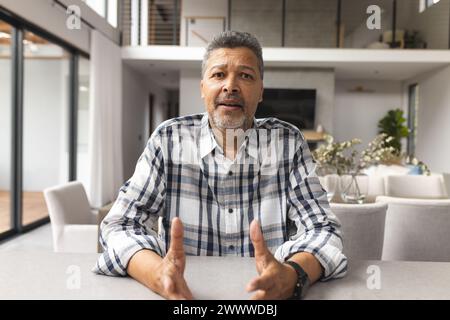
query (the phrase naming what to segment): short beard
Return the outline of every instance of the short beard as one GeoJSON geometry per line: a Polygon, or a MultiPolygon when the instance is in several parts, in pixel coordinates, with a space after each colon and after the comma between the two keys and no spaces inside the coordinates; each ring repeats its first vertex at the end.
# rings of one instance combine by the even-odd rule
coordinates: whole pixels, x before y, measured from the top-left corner
{"type": "Polygon", "coordinates": [[[213,112],[212,116],[212,120],[215,125],[218,129],[234,129],[243,128],[247,121],[247,117],[244,115],[238,119],[234,120],[235,119],[223,119],[217,112],[213,112]]]}

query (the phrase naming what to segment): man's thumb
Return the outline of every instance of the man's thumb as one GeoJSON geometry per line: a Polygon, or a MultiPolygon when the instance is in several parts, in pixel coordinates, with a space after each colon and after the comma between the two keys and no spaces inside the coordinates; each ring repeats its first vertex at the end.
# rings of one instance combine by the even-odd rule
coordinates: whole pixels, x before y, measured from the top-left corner
{"type": "Polygon", "coordinates": [[[181,220],[177,217],[173,219],[172,220],[171,228],[170,232],[171,236],[169,251],[170,250],[177,252],[181,252],[184,251],[183,244],[183,226],[181,220]]]}
{"type": "Polygon", "coordinates": [[[266,254],[268,250],[265,243],[264,239],[258,220],[255,219],[251,222],[250,227],[250,237],[254,247],[255,251],[255,257],[266,254]]]}

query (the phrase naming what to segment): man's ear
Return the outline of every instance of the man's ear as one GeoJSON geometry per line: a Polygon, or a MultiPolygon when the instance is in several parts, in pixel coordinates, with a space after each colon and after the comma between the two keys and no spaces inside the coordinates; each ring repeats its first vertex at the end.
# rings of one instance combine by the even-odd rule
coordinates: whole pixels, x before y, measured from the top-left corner
{"type": "Polygon", "coordinates": [[[258,102],[262,102],[263,100],[263,96],[264,88],[262,85],[261,90],[259,100],[258,102]]]}
{"type": "Polygon", "coordinates": [[[200,84],[201,98],[203,99],[204,98],[203,87],[203,79],[202,81],[201,79],[200,84]]]}

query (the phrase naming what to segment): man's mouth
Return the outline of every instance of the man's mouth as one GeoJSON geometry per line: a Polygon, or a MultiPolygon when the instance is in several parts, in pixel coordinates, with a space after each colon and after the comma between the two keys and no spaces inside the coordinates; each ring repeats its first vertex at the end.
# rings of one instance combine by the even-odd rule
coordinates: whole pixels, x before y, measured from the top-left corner
{"type": "Polygon", "coordinates": [[[217,107],[221,107],[227,110],[238,110],[243,109],[243,104],[242,104],[239,102],[234,102],[229,101],[231,102],[219,102],[217,105],[217,107]]]}

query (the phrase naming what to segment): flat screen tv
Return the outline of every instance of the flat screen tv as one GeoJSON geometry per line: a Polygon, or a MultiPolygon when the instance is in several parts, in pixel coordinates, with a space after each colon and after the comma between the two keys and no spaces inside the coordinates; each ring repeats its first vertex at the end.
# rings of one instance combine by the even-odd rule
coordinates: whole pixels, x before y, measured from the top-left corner
{"type": "Polygon", "coordinates": [[[278,89],[264,88],[263,101],[258,106],[255,116],[257,118],[275,117],[281,120],[286,121],[294,125],[301,130],[311,130],[315,129],[315,112],[316,90],[312,89],[278,89]]]}

